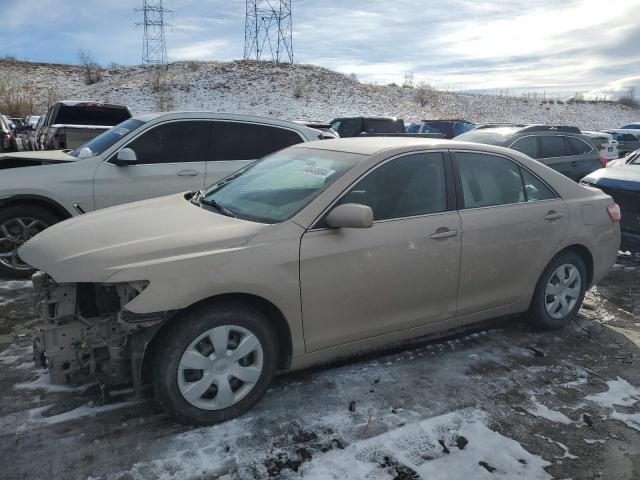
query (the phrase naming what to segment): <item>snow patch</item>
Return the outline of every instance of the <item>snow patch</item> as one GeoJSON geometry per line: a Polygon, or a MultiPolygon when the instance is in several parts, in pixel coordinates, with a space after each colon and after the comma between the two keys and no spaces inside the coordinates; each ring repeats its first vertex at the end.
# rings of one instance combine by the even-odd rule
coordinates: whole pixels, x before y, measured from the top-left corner
{"type": "Polygon", "coordinates": [[[534,407],[527,409],[527,412],[535,416],[544,418],[552,422],[557,423],[568,424],[572,423],[571,419],[562,413],[561,412],[549,409],[548,407],[538,402],[537,402],[536,398],[532,396],[531,401],[534,407]]]}
{"type": "Polygon", "coordinates": [[[631,428],[640,431],[640,408],[632,413],[628,413],[618,412],[615,408],[615,406],[625,407],[629,408],[634,407],[640,407],[640,392],[640,388],[635,387],[620,377],[616,379],[607,381],[608,390],[597,394],[587,396],[585,400],[593,402],[601,407],[612,411],[608,414],[608,418],[621,421],[631,428]]]}

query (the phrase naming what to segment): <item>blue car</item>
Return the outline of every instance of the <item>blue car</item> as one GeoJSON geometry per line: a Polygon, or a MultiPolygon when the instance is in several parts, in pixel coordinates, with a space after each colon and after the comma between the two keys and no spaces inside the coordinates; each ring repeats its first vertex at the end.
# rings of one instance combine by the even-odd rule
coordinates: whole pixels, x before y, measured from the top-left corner
{"type": "Polygon", "coordinates": [[[621,129],[640,129],[640,122],[636,122],[634,123],[628,124],[626,125],[621,127],[621,129]]]}
{"type": "Polygon", "coordinates": [[[597,170],[582,179],[581,183],[598,188],[612,197],[621,208],[622,216],[620,224],[622,238],[621,247],[622,251],[640,252],[640,149],[636,155],[632,154],[626,159],[626,163],[622,162],[611,167],[597,170]]]}

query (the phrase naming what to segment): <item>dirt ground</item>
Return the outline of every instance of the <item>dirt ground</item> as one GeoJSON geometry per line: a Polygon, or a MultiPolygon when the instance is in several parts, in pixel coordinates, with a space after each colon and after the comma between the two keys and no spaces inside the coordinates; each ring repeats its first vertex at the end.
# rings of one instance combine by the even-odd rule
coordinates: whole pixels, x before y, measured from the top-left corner
{"type": "Polygon", "coordinates": [[[173,424],[152,399],[130,401],[127,390],[111,392],[103,404],[98,386],[51,387],[45,373],[32,366],[30,344],[34,322],[29,282],[0,281],[0,479],[264,479],[268,478],[343,479],[594,479],[631,480],[640,478],[640,268],[640,257],[621,254],[611,275],[589,293],[579,316],[566,330],[542,333],[529,327],[522,318],[501,319],[443,339],[426,339],[401,349],[371,355],[340,364],[280,376],[256,409],[236,420],[204,429],[173,424]]]}

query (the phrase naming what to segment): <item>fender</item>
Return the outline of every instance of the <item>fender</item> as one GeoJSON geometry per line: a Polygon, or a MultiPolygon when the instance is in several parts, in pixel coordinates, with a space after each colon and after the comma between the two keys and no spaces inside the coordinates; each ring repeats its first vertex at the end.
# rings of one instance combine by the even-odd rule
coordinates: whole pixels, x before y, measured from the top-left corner
{"type": "Polygon", "coordinates": [[[14,204],[27,203],[38,204],[50,210],[62,220],[68,219],[74,216],[75,212],[71,212],[57,202],[47,197],[30,194],[20,194],[16,195],[0,198],[0,208],[6,207],[14,204]]]}

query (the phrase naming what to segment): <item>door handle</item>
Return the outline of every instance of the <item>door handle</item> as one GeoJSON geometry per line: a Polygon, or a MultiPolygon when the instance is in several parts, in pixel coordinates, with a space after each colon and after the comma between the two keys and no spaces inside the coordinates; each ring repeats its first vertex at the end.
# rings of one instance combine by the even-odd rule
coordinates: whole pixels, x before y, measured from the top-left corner
{"type": "Polygon", "coordinates": [[[450,229],[446,228],[440,228],[436,231],[437,232],[430,235],[429,238],[434,239],[439,239],[451,237],[455,236],[458,234],[457,230],[450,229]]]}
{"type": "Polygon", "coordinates": [[[178,176],[196,176],[200,173],[198,171],[194,170],[182,170],[177,173],[178,176]]]}
{"type": "Polygon", "coordinates": [[[545,220],[550,221],[556,220],[563,217],[563,214],[555,211],[551,210],[544,217],[545,220]]]}

